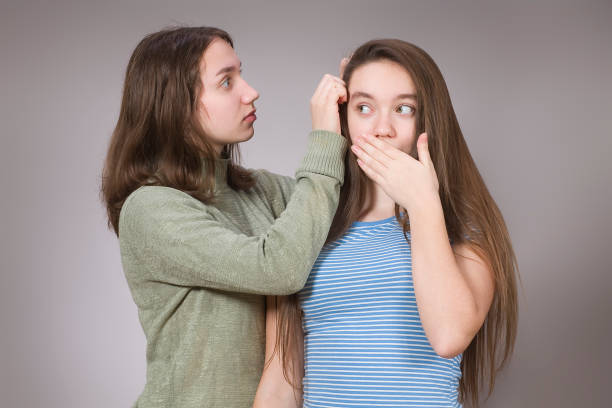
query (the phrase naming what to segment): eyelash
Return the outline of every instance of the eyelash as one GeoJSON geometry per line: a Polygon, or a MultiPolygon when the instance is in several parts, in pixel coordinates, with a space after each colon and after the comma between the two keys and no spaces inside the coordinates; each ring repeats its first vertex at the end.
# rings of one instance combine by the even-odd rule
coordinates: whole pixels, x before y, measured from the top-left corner
{"type": "MultiPolygon", "coordinates": [[[[409,108],[412,111],[408,113],[411,114],[413,114],[415,112],[415,108],[411,106],[406,104],[403,104],[398,106],[398,109],[395,110],[398,111],[399,108],[404,107],[404,106],[409,108]]],[[[397,112],[399,113],[401,113],[402,112],[397,112]]]]}
{"type": "Polygon", "coordinates": [[[358,112],[363,114],[364,113],[361,108],[366,108],[370,109],[367,105],[359,104],[361,105],[357,105],[357,108],[358,112]]]}
{"type": "Polygon", "coordinates": [[[229,89],[231,85],[231,78],[229,77],[225,77],[227,78],[224,78],[220,85],[222,88],[229,89]],[[223,85],[227,82],[227,86],[223,85]]]}
{"type": "MultiPolygon", "coordinates": [[[[231,86],[232,79],[229,75],[228,77],[226,77],[221,81],[220,85],[222,88],[229,89],[231,86]],[[227,81],[227,86],[224,86],[224,82],[225,84],[227,81]]],[[[242,69],[239,70],[239,74],[241,77],[242,73],[242,69]]]]}
{"type": "MultiPolygon", "coordinates": [[[[412,111],[406,114],[412,114],[415,112],[415,108],[409,105],[405,104],[400,104],[395,110],[395,112],[402,113],[398,110],[402,107],[407,107],[412,111]]],[[[369,113],[368,111],[367,113],[362,111],[362,108],[367,108],[371,110],[371,108],[364,104],[360,104],[358,105],[357,106],[357,111],[360,113],[365,114],[369,113]]]]}

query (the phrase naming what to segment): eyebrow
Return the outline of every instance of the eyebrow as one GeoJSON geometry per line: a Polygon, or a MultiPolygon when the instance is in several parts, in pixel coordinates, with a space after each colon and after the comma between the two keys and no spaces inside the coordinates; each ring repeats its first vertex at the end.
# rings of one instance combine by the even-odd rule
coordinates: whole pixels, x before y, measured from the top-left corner
{"type": "MultiPolygon", "coordinates": [[[[365,92],[358,91],[350,95],[353,98],[361,97],[369,99],[375,99],[373,96],[365,92]]],[[[417,98],[415,94],[407,93],[403,93],[396,96],[395,99],[412,99],[416,101],[417,98]]]]}
{"type": "MultiPolygon", "coordinates": [[[[215,76],[218,76],[222,74],[233,72],[237,70],[235,65],[231,65],[223,68],[218,71],[215,76]]],[[[242,67],[242,63],[241,62],[239,66],[240,68],[242,67]]]]}

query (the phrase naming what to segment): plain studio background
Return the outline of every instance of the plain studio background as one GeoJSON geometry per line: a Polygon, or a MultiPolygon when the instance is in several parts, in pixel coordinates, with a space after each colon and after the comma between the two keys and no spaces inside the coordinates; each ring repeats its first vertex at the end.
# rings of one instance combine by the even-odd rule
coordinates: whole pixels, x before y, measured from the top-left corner
{"type": "Polygon", "coordinates": [[[106,228],[106,216],[98,195],[103,158],[119,111],[123,77],[130,54],[143,35],[174,24],[215,25],[233,35],[246,79],[260,92],[255,137],[241,148],[246,166],[292,175],[303,154],[310,125],[309,99],[323,73],[335,73],[340,58],[371,38],[396,37],[416,43],[431,54],[445,76],[462,129],[479,168],[508,223],[520,265],[523,287],[520,293],[520,323],[515,355],[485,407],[609,407],[612,285],[610,252],[612,165],[607,159],[612,151],[612,1],[571,2],[375,1],[278,2],[132,1],[30,1],[4,0],[0,8],[0,93],[2,202],[0,304],[0,407],[127,407],[137,398],[145,382],[145,341],[121,266],[116,236],[106,228]]]}

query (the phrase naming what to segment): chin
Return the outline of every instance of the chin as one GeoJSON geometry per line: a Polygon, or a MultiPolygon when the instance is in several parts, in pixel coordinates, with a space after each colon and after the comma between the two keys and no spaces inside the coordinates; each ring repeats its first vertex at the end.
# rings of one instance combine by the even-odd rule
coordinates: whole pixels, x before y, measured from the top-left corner
{"type": "Polygon", "coordinates": [[[240,143],[245,142],[249,140],[253,137],[254,133],[254,129],[251,128],[250,132],[247,133],[236,142],[236,143],[240,143]]]}
{"type": "Polygon", "coordinates": [[[245,141],[250,140],[254,135],[254,129],[255,128],[251,127],[250,132],[249,132],[247,137],[246,137],[245,141]]]}

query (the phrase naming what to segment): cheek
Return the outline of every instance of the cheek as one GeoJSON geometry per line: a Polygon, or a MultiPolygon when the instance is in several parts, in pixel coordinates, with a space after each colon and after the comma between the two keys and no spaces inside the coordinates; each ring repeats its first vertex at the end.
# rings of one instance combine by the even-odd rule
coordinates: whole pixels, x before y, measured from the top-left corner
{"type": "Polygon", "coordinates": [[[224,111],[224,106],[223,99],[218,97],[214,95],[210,95],[209,97],[205,99],[204,104],[211,120],[219,117],[219,115],[222,115],[224,111]]]}
{"type": "Polygon", "coordinates": [[[401,129],[400,133],[406,138],[414,139],[412,138],[414,138],[415,130],[416,130],[415,126],[415,122],[411,120],[412,121],[404,121],[404,122],[400,124],[399,128],[401,129]]]}
{"type": "Polygon", "coordinates": [[[414,121],[403,124],[400,132],[398,132],[399,137],[398,138],[399,145],[398,147],[405,152],[408,153],[413,150],[416,141],[415,130],[416,130],[414,121]]]}
{"type": "Polygon", "coordinates": [[[231,98],[225,97],[221,95],[212,94],[200,99],[201,105],[201,115],[206,125],[211,129],[216,129],[220,127],[225,127],[232,122],[232,118],[235,116],[236,110],[232,105],[231,98]]]}
{"type": "Polygon", "coordinates": [[[348,127],[351,140],[354,143],[357,137],[369,132],[369,128],[368,125],[367,120],[358,116],[357,114],[353,113],[349,113],[347,116],[348,127]]]}

